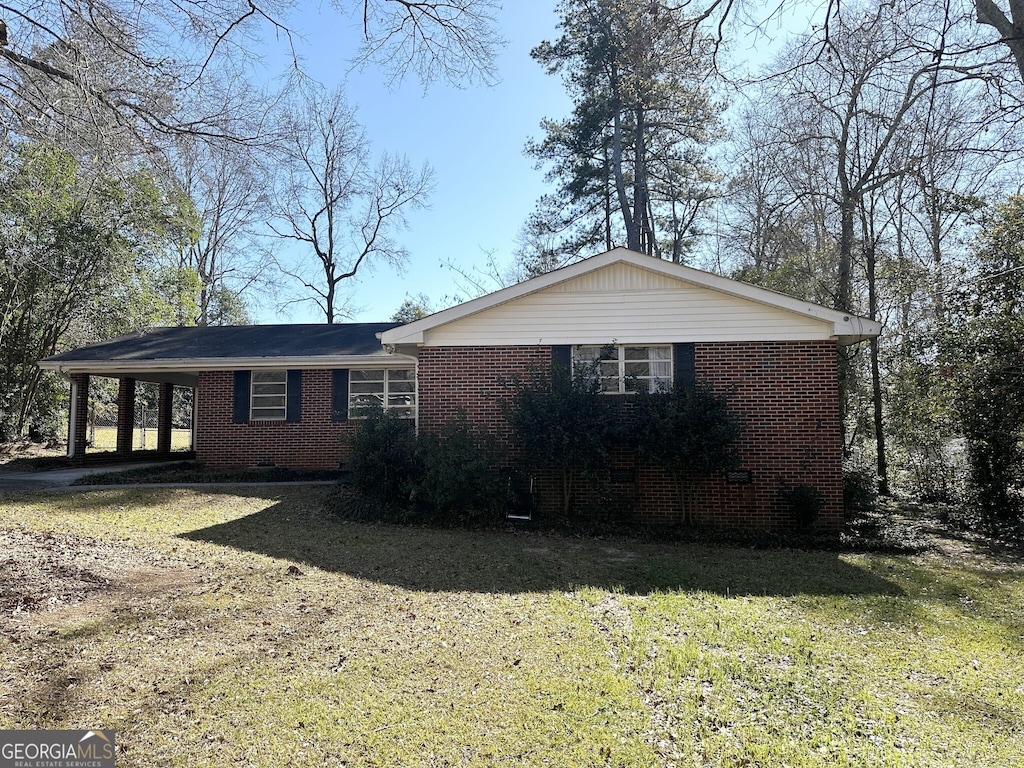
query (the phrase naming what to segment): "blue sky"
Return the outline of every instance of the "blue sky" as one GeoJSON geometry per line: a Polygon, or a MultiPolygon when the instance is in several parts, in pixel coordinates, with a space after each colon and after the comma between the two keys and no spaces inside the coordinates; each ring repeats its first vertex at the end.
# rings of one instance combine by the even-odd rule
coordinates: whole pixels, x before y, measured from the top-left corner
{"type": "MultiPolygon", "coordinates": [[[[522,152],[529,136],[538,136],[541,117],[566,115],[571,106],[558,77],[548,76],[529,56],[530,48],[557,34],[554,1],[519,0],[498,13],[499,32],[508,41],[498,60],[499,84],[492,86],[473,86],[460,89],[438,82],[425,91],[414,75],[390,91],[380,70],[350,71],[346,60],[358,46],[359,23],[330,10],[304,15],[293,22],[304,38],[298,45],[306,55],[305,70],[330,89],[343,81],[349,102],[357,107],[359,120],[372,140],[374,151],[406,154],[415,166],[426,161],[434,168],[436,187],[428,209],[409,216],[410,229],[401,236],[411,255],[404,273],[381,265],[354,284],[352,321],[387,320],[407,297],[425,293],[435,305],[458,296],[468,299],[465,280],[443,264],[451,262],[468,272],[485,263],[487,250],[502,262],[510,261],[518,231],[545,187],[542,174],[522,152]]],[[[304,304],[280,314],[273,305],[259,308],[258,322],[323,322],[314,304],[304,304]]]]}
{"type": "MultiPolygon", "coordinates": [[[[509,0],[496,16],[499,34],[508,42],[497,59],[498,84],[457,88],[440,81],[425,91],[414,74],[397,87],[389,88],[386,74],[373,68],[353,72],[348,62],[360,45],[361,24],[358,16],[345,16],[327,7],[307,11],[289,22],[298,34],[305,71],[330,89],[341,83],[373,143],[373,151],[405,154],[415,166],[425,161],[434,168],[436,188],[427,210],[413,213],[401,238],[411,255],[402,273],[382,264],[349,283],[351,321],[386,321],[406,298],[425,294],[436,309],[472,297],[472,286],[447,264],[469,273],[485,269],[489,251],[500,264],[510,265],[519,230],[540,195],[548,190],[542,174],[522,152],[528,137],[539,137],[542,117],[566,117],[572,107],[558,76],[548,76],[528,54],[542,40],[558,37],[555,0],[509,0]]],[[[796,4],[788,13],[766,25],[770,38],[733,29],[728,33],[738,59],[751,69],[766,58],[788,31],[806,30],[816,7],[813,0],[796,4]]],[[[310,302],[281,311],[269,302],[258,309],[257,322],[323,322],[321,311],[310,302]]]]}

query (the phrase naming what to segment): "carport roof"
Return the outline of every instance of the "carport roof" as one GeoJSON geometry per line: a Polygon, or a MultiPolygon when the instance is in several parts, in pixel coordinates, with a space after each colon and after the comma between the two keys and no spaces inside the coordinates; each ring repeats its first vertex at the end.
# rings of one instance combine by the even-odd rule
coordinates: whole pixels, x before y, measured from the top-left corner
{"type": "Polygon", "coordinates": [[[112,376],[133,376],[145,380],[171,380],[165,373],[281,367],[341,367],[355,363],[383,363],[395,359],[383,349],[378,334],[399,324],[391,323],[308,324],[198,327],[163,327],[130,334],[49,357],[39,362],[41,368],[69,373],[87,373],[112,376]]]}

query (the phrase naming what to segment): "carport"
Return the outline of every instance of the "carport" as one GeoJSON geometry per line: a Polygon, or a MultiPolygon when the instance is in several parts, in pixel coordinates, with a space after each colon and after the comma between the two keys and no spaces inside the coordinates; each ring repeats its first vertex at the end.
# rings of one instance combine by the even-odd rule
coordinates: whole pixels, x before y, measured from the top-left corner
{"type": "Polygon", "coordinates": [[[199,379],[196,373],[176,369],[175,361],[138,358],[140,336],[134,335],[44,359],[38,363],[40,368],[58,373],[71,384],[68,430],[68,457],[73,465],[105,461],[126,461],[194,458],[195,421],[193,417],[192,451],[172,451],[172,420],[174,387],[190,388],[194,394],[199,379]],[[87,453],[90,382],[97,377],[115,378],[118,382],[116,437],[115,451],[87,453]],[[157,449],[136,450],[133,445],[134,418],[137,382],[149,382],[158,385],[157,408],[157,449]]]}

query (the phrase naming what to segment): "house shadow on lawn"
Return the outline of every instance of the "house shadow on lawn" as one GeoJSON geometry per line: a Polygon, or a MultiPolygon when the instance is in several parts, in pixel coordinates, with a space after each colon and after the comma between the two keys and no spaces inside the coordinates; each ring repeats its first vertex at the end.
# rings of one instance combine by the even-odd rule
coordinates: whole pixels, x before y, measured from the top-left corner
{"type": "Polygon", "coordinates": [[[729,596],[862,595],[902,595],[902,590],[889,580],[843,560],[834,552],[758,549],[642,541],[625,538],[587,539],[505,530],[454,530],[347,522],[286,495],[266,509],[231,521],[180,534],[182,538],[234,548],[406,589],[438,592],[525,593],[590,587],[641,595],[662,591],[698,591],[729,596]]]}

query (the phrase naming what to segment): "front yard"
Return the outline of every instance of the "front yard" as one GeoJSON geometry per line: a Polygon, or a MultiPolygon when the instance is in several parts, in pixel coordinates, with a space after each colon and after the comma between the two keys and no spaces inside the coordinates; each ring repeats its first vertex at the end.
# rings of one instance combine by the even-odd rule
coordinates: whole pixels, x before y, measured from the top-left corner
{"type": "Polygon", "coordinates": [[[230,492],[122,488],[86,493],[0,495],[0,662],[0,728],[114,728],[118,737],[118,766],[530,766],[1007,766],[1024,764],[1024,564],[947,540],[942,549],[911,557],[766,550],[490,532],[439,531],[342,522],[321,512],[323,488],[288,487],[230,492]]]}

